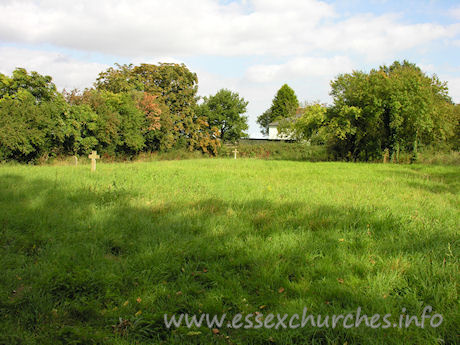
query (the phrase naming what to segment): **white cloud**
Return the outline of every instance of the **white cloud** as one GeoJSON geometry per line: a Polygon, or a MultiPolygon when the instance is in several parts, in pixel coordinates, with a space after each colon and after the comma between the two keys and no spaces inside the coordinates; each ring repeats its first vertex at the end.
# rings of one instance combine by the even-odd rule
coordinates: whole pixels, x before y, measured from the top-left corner
{"type": "Polygon", "coordinates": [[[441,80],[445,80],[448,84],[449,94],[452,98],[455,103],[459,103],[460,105],[460,77],[455,77],[445,76],[445,79],[441,78],[441,80]]]}
{"type": "Polygon", "coordinates": [[[446,26],[428,23],[407,25],[398,23],[398,17],[394,15],[382,15],[377,17],[369,14],[367,15],[358,15],[339,23],[331,28],[324,28],[321,43],[324,50],[329,46],[335,46],[337,50],[352,52],[356,52],[370,60],[376,60],[393,56],[398,52],[404,51],[416,47],[422,47],[432,41],[445,37],[452,37],[458,32],[458,27],[455,25],[446,26]]]}
{"type": "Polygon", "coordinates": [[[344,56],[337,56],[331,58],[303,57],[290,60],[282,64],[260,65],[256,65],[249,68],[246,75],[247,79],[253,82],[262,83],[308,77],[317,76],[331,79],[336,75],[340,73],[351,72],[352,67],[352,63],[348,57],[344,56]]]}
{"type": "Polygon", "coordinates": [[[168,56],[156,57],[151,58],[153,57],[143,56],[145,57],[135,57],[135,58],[131,60],[131,64],[138,65],[142,63],[149,64],[170,63],[181,64],[185,63],[184,61],[173,57],[168,56]]]}
{"type": "Polygon", "coordinates": [[[277,90],[282,85],[276,85],[272,83],[262,84],[255,84],[243,78],[233,77],[224,77],[198,69],[196,70],[191,66],[192,70],[197,73],[199,80],[199,88],[198,93],[202,96],[206,96],[214,94],[220,89],[225,88],[237,93],[247,101],[249,101],[246,116],[248,116],[249,131],[250,137],[261,137],[259,126],[256,123],[257,116],[263,113],[270,105],[271,100],[277,90]]]}
{"type": "Polygon", "coordinates": [[[424,72],[428,74],[431,74],[436,73],[436,66],[432,64],[430,64],[418,63],[417,66],[424,72]]]}
{"type": "MultiPolygon", "coordinates": [[[[198,74],[199,80],[199,94],[205,96],[216,93],[219,89],[224,88],[237,92],[249,102],[247,114],[249,118],[250,132],[251,137],[257,137],[261,136],[256,120],[259,115],[269,107],[272,99],[281,85],[286,82],[294,89],[300,101],[307,100],[311,101],[315,100],[328,101],[329,82],[337,73],[349,73],[354,67],[351,61],[343,55],[331,58],[306,57],[292,59],[277,65],[267,65],[261,64],[249,67],[244,76],[226,77],[208,72],[202,69],[196,69],[193,65],[189,65],[190,69],[198,74]]],[[[99,73],[109,67],[108,65],[80,60],[61,53],[39,50],[34,50],[12,47],[0,47],[0,73],[9,74],[17,67],[22,67],[52,76],[54,81],[60,89],[84,88],[91,86],[99,73]]],[[[447,81],[451,95],[456,102],[460,102],[460,78],[440,74],[440,78],[447,81]]],[[[183,62],[174,58],[164,57],[146,59],[140,58],[132,63],[183,62]]],[[[428,72],[436,72],[433,65],[427,64],[421,67],[428,72]]]]}
{"type": "Polygon", "coordinates": [[[436,39],[450,37],[459,30],[453,26],[429,24],[402,24],[397,16],[385,15],[357,15],[342,19],[331,4],[317,0],[251,0],[226,4],[211,0],[192,1],[184,0],[139,0],[134,3],[129,1],[93,0],[69,1],[47,0],[18,0],[14,1],[3,1],[0,5],[2,16],[0,23],[0,40],[33,44],[46,43],[74,49],[131,57],[144,56],[223,55],[229,56],[270,54],[281,56],[300,56],[316,50],[354,52],[371,58],[387,56],[412,47],[424,45],[436,39]]]}
{"type": "Polygon", "coordinates": [[[0,47],[0,73],[10,75],[13,70],[17,67],[21,67],[25,68],[29,71],[36,71],[41,74],[53,76],[53,81],[59,89],[67,89],[91,87],[99,73],[109,67],[103,64],[78,60],[61,53],[46,51],[33,50],[11,47],[0,47]]]}
{"type": "Polygon", "coordinates": [[[324,102],[330,101],[329,92],[329,81],[339,73],[351,72],[353,65],[347,57],[338,56],[330,59],[312,57],[298,58],[276,65],[259,65],[251,66],[242,77],[224,77],[188,66],[198,74],[199,80],[199,94],[203,96],[214,94],[221,88],[226,88],[239,93],[239,95],[249,101],[247,112],[249,127],[249,133],[251,137],[261,137],[260,128],[256,123],[257,117],[270,107],[271,101],[282,84],[286,83],[294,89],[299,101],[312,101],[319,100],[324,102]]]}
{"type": "MultiPolygon", "coordinates": [[[[300,100],[314,100],[329,101],[329,81],[338,74],[384,63],[389,64],[395,59],[423,50],[429,52],[432,47],[431,42],[447,42],[451,46],[459,46],[460,24],[437,24],[426,22],[410,24],[401,16],[390,14],[339,14],[331,3],[318,0],[244,0],[226,3],[218,0],[135,0],[96,0],[0,0],[0,73],[10,73],[17,66],[51,75],[59,88],[82,88],[91,86],[98,74],[109,65],[89,61],[84,52],[105,54],[108,63],[115,61],[128,61],[135,64],[165,62],[186,63],[190,69],[199,75],[199,95],[214,94],[219,88],[227,88],[237,92],[249,102],[248,111],[251,135],[256,135],[259,130],[255,123],[256,117],[269,107],[273,96],[283,83],[288,83],[296,92],[300,100]],[[198,69],[185,61],[196,61],[201,56],[214,58],[218,56],[243,58],[245,67],[251,60],[254,64],[241,73],[241,65],[227,64],[225,75],[235,75],[228,77],[211,73],[204,67],[198,69]],[[67,51],[78,52],[77,58],[58,51],[67,51]],[[8,42],[14,43],[15,47],[1,45],[8,42]],[[22,45],[34,48],[16,48],[22,45]]],[[[436,70],[437,63],[428,57],[422,67],[429,72],[445,72],[445,78],[449,83],[450,94],[459,103],[460,81],[455,71],[436,70]]],[[[460,6],[450,10],[450,15],[459,19],[460,6]]]]}
{"type": "Polygon", "coordinates": [[[454,7],[449,10],[449,14],[455,19],[460,20],[460,6],[455,6],[457,7],[454,7]]]}

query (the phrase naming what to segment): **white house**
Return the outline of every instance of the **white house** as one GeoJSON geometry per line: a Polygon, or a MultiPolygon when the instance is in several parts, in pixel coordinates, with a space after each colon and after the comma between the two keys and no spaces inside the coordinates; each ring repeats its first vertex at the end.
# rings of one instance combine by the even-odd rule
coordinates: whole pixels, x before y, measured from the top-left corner
{"type": "MultiPolygon", "coordinates": [[[[278,132],[279,121],[274,121],[269,124],[268,137],[269,140],[287,140],[291,139],[289,136],[280,134],[278,132]]],[[[302,115],[304,108],[299,107],[296,111],[296,113],[293,118],[294,120],[302,115]]]]}
{"type": "Polygon", "coordinates": [[[269,128],[268,132],[269,140],[285,140],[289,139],[289,137],[278,133],[278,129],[279,121],[274,121],[269,124],[269,128]]]}

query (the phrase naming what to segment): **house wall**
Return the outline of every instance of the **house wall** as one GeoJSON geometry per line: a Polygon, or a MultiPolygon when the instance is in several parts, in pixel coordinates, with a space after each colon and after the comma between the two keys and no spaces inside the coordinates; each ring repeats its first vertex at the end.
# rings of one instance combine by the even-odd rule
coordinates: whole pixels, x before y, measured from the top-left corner
{"type": "Polygon", "coordinates": [[[270,140],[289,140],[289,138],[287,136],[283,135],[279,135],[278,131],[277,126],[269,126],[268,136],[270,140]]]}
{"type": "Polygon", "coordinates": [[[276,126],[269,126],[269,130],[268,133],[269,139],[273,140],[274,139],[281,139],[278,136],[278,131],[276,126]]]}

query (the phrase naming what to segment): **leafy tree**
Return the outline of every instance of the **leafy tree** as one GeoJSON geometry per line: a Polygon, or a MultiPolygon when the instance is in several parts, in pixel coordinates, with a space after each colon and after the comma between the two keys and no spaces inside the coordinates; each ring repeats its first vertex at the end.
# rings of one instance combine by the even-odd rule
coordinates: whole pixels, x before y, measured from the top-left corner
{"type": "Polygon", "coordinates": [[[166,151],[170,149],[174,146],[173,123],[172,119],[169,113],[169,108],[164,103],[160,102],[158,96],[145,92],[139,97],[137,104],[138,108],[145,114],[145,123],[143,131],[145,137],[147,150],[154,151],[160,150],[161,151],[166,151]]]}
{"type": "Polygon", "coordinates": [[[74,104],[70,106],[68,114],[69,126],[68,134],[64,143],[65,147],[65,150],[74,155],[79,154],[85,155],[98,146],[99,142],[97,138],[97,113],[87,104],[74,104]]]}
{"type": "Polygon", "coordinates": [[[102,90],[109,91],[113,93],[118,93],[127,92],[135,90],[140,91],[144,91],[144,85],[139,81],[139,77],[134,71],[134,64],[126,64],[122,65],[115,63],[116,68],[112,67],[108,68],[107,70],[100,73],[94,85],[98,90],[102,90]]]}
{"type": "Polygon", "coordinates": [[[143,135],[145,126],[146,118],[144,114],[137,106],[137,97],[136,93],[123,93],[118,96],[115,104],[114,105],[117,109],[120,115],[120,138],[121,144],[119,148],[117,148],[117,152],[121,152],[129,155],[136,154],[142,150],[145,144],[145,139],[143,135]]]}
{"type": "Polygon", "coordinates": [[[452,106],[452,116],[453,132],[449,139],[450,146],[455,150],[460,150],[460,104],[456,104],[452,106]]]}
{"type": "Polygon", "coordinates": [[[162,63],[158,65],[143,64],[139,66],[125,65],[117,65],[117,68],[111,68],[100,74],[95,85],[98,90],[104,90],[116,93],[132,90],[143,91],[156,97],[157,104],[164,104],[168,109],[162,112],[161,120],[163,124],[159,132],[149,132],[148,137],[149,144],[156,144],[161,148],[165,149],[174,147],[187,146],[190,150],[199,149],[207,150],[217,144],[213,129],[209,126],[208,122],[195,114],[197,86],[197,75],[193,73],[183,64],[162,63]]]}
{"type": "Polygon", "coordinates": [[[68,107],[62,97],[57,97],[51,101],[37,104],[35,96],[23,89],[19,89],[17,93],[13,96],[0,99],[0,160],[14,159],[20,161],[34,161],[42,157],[46,157],[51,153],[56,154],[61,153],[66,134],[65,114],[68,107]]]}
{"type": "Polygon", "coordinates": [[[21,90],[28,91],[31,95],[35,97],[36,102],[49,101],[58,96],[57,89],[50,76],[44,76],[34,71],[29,74],[24,68],[18,68],[13,71],[11,78],[0,73],[0,98],[13,97],[21,90]]]}
{"type": "Polygon", "coordinates": [[[220,145],[219,136],[219,132],[217,128],[218,127],[210,126],[207,120],[204,116],[196,115],[195,113],[193,120],[190,124],[190,136],[188,137],[189,147],[190,151],[193,148],[199,149],[205,153],[209,153],[217,156],[217,150],[220,145]]]}
{"type": "Polygon", "coordinates": [[[143,135],[146,124],[146,118],[144,113],[138,106],[139,92],[135,91],[120,93],[116,94],[109,91],[100,91],[92,89],[84,91],[81,95],[74,95],[72,99],[73,107],[79,107],[74,113],[78,112],[80,116],[80,122],[86,125],[80,127],[80,137],[79,141],[81,150],[88,152],[93,149],[112,155],[119,153],[123,154],[132,155],[137,153],[145,146],[145,139],[143,135]],[[93,147],[88,146],[93,143],[93,147]],[[89,122],[83,122],[84,119],[89,122]]]}
{"type": "Polygon", "coordinates": [[[293,89],[286,84],[284,84],[278,91],[273,100],[270,108],[257,118],[257,123],[260,125],[262,134],[267,135],[268,131],[269,123],[270,123],[276,120],[280,120],[294,116],[299,105],[297,97],[293,89]]]}
{"type": "Polygon", "coordinates": [[[293,89],[286,84],[284,84],[279,90],[276,95],[273,101],[271,108],[271,113],[276,119],[281,118],[288,118],[293,116],[299,106],[298,100],[293,89]]]}
{"type": "Polygon", "coordinates": [[[56,91],[56,87],[49,76],[43,76],[36,72],[28,73],[24,68],[17,68],[10,77],[0,74],[0,152],[1,159],[15,159],[21,161],[35,161],[40,158],[62,153],[66,153],[64,143],[68,134],[69,127],[67,122],[68,106],[63,96],[56,91]]]}
{"type": "Polygon", "coordinates": [[[262,114],[257,118],[257,122],[259,125],[261,129],[261,133],[264,135],[268,135],[269,128],[269,124],[275,120],[273,116],[272,115],[271,108],[269,108],[262,114]]]}
{"type": "Polygon", "coordinates": [[[164,127],[163,135],[168,137],[161,141],[168,144],[162,146],[163,148],[170,147],[178,147],[183,143],[192,150],[197,148],[194,138],[193,130],[206,130],[193,120],[196,118],[194,112],[196,103],[197,83],[198,82],[196,74],[191,72],[186,66],[182,64],[163,63],[159,65],[144,64],[134,67],[133,72],[142,84],[144,91],[157,96],[160,103],[164,103],[167,107],[168,111],[164,113],[163,122],[169,126],[164,127]]]}
{"type": "Polygon", "coordinates": [[[334,99],[334,105],[329,109],[328,116],[329,120],[328,123],[329,131],[332,137],[330,144],[333,151],[340,157],[352,156],[354,160],[359,158],[365,160],[370,159],[372,155],[380,156],[381,146],[387,146],[384,141],[388,139],[389,135],[389,128],[383,124],[385,110],[384,103],[385,96],[389,87],[386,83],[386,79],[382,75],[374,74],[370,76],[362,72],[356,71],[351,74],[346,74],[338,76],[336,80],[331,83],[332,89],[331,94],[334,99]]]}
{"type": "Polygon", "coordinates": [[[248,102],[245,101],[239,94],[226,89],[220,89],[214,96],[204,97],[204,102],[197,107],[197,112],[207,118],[210,126],[218,128],[220,135],[220,140],[234,142],[244,136],[248,136],[243,132],[248,129],[247,120],[247,116],[242,116],[246,111],[248,102]]]}
{"type": "Polygon", "coordinates": [[[25,161],[36,157],[37,148],[42,148],[45,144],[45,131],[43,130],[46,125],[42,120],[41,115],[36,104],[33,95],[26,91],[22,90],[16,94],[16,98],[4,98],[0,100],[0,160],[15,159],[25,161]]]}
{"type": "Polygon", "coordinates": [[[328,112],[327,126],[331,135],[331,148],[340,157],[363,160],[379,158],[386,148],[396,160],[400,150],[412,151],[415,157],[419,145],[426,145],[435,144],[438,139],[453,136],[453,126],[450,117],[452,103],[447,92],[447,86],[435,76],[429,77],[413,64],[405,61],[403,63],[395,62],[390,67],[384,66],[369,73],[355,72],[338,76],[331,84],[334,103],[328,112]]]}
{"type": "Polygon", "coordinates": [[[325,144],[328,135],[325,129],[324,124],[327,118],[327,112],[328,110],[326,105],[318,103],[314,103],[310,104],[306,104],[303,108],[303,111],[300,117],[293,119],[286,119],[281,121],[277,130],[288,137],[298,141],[307,140],[316,144],[325,144]]]}

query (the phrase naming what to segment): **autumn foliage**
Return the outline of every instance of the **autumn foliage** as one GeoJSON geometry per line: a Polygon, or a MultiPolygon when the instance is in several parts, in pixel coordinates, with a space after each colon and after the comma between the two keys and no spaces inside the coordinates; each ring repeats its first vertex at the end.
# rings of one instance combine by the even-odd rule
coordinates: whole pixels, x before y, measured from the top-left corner
{"type": "Polygon", "coordinates": [[[189,71],[185,65],[171,64],[150,65],[142,63],[140,66],[126,65],[118,65],[101,73],[95,83],[94,88],[60,93],[56,91],[56,87],[49,76],[42,76],[35,72],[29,73],[24,69],[16,69],[11,77],[0,74],[0,160],[40,161],[54,155],[86,155],[93,149],[107,156],[134,156],[141,152],[166,151],[176,149],[198,150],[210,154],[216,154],[219,144],[219,133],[217,128],[210,126],[207,118],[196,114],[197,75],[189,71]]]}
{"type": "Polygon", "coordinates": [[[138,108],[144,112],[146,119],[147,131],[153,131],[160,130],[161,128],[160,116],[162,112],[160,106],[158,102],[158,96],[145,92],[141,98],[138,103],[138,108]]]}

